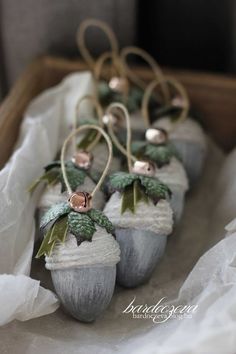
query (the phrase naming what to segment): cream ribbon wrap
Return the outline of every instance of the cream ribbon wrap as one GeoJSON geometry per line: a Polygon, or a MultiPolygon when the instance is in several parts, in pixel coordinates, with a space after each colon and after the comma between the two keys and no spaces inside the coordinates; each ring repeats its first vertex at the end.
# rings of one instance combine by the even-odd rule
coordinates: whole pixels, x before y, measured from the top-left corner
{"type": "MultiPolygon", "coordinates": [[[[44,209],[49,208],[53,205],[57,203],[63,202],[68,200],[68,196],[67,192],[61,193],[61,185],[59,182],[57,185],[51,186],[46,187],[41,197],[39,202],[38,207],[44,209]]],[[[105,203],[104,195],[101,191],[97,191],[97,192],[93,199],[93,207],[96,209],[102,209],[105,203]]],[[[95,185],[95,183],[89,177],[85,177],[84,183],[80,186],[79,185],[78,190],[90,192],[94,189],[95,185]]]]}
{"type": "Polygon", "coordinates": [[[107,233],[105,229],[96,226],[97,230],[93,235],[92,242],[86,241],[82,242],[78,247],[76,239],[72,234],[68,234],[65,243],[60,243],[56,244],[50,256],[45,258],[46,263],[45,267],[50,270],[55,270],[73,268],[77,268],[83,266],[93,266],[97,265],[114,266],[119,262],[120,258],[120,249],[118,244],[115,240],[113,236],[107,233]]]}
{"type": "Polygon", "coordinates": [[[172,232],[173,224],[173,213],[169,204],[166,200],[160,200],[155,206],[150,200],[148,204],[139,201],[135,214],[128,210],[126,210],[122,216],[120,212],[121,208],[121,195],[119,192],[115,192],[110,198],[105,207],[104,212],[113,224],[115,227],[135,229],[154,232],[158,235],[162,235],[164,236],[168,235],[172,232]]]}
{"type": "Polygon", "coordinates": [[[159,119],[154,123],[153,123],[152,127],[157,128],[162,128],[166,130],[169,134],[169,139],[172,140],[180,140],[198,143],[199,144],[205,148],[206,148],[206,138],[204,133],[201,127],[197,122],[190,118],[188,118],[182,122],[178,124],[179,123],[172,122],[171,118],[167,117],[162,117],[164,118],[159,119]]]}
{"type": "Polygon", "coordinates": [[[170,163],[158,169],[158,167],[156,170],[155,177],[159,179],[160,181],[164,183],[171,188],[171,186],[175,186],[182,190],[185,192],[187,191],[189,187],[188,180],[185,170],[180,161],[174,157],[172,157],[170,163]]]}

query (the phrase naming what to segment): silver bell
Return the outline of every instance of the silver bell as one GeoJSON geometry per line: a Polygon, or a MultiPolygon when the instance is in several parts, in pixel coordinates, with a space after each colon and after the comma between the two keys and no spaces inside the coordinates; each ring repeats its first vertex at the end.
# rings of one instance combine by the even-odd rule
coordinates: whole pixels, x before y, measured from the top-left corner
{"type": "Polygon", "coordinates": [[[155,174],[155,166],[152,162],[148,161],[144,161],[136,160],[134,164],[132,170],[133,173],[140,174],[148,176],[154,176],[155,174]]]}
{"type": "Polygon", "coordinates": [[[164,144],[167,142],[168,138],[167,132],[163,129],[157,128],[150,128],[146,130],[145,137],[147,141],[153,144],[159,145],[160,144],[164,144]]]}

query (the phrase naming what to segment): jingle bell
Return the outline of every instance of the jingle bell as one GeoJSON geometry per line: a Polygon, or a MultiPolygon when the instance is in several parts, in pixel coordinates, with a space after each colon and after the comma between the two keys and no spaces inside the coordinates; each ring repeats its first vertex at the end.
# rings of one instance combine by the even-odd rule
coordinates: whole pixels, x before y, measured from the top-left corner
{"type": "Polygon", "coordinates": [[[152,162],[148,161],[143,161],[137,160],[139,161],[135,161],[132,171],[133,173],[140,174],[148,176],[154,176],[155,174],[155,166],[152,162]]]}
{"type": "Polygon", "coordinates": [[[122,126],[122,117],[120,115],[118,110],[114,110],[114,113],[106,113],[103,117],[103,121],[104,125],[108,125],[110,122],[114,130],[121,128],[120,127],[122,126]]]}
{"type": "Polygon", "coordinates": [[[68,200],[71,208],[75,211],[78,212],[82,213],[86,212],[91,209],[91,196],[89,193],[85,192],[76,192],[72,193],[68,200]]]}
{"type": "Polygon", "coordinates": [[[149,130],[148,128],[145,134],[145,137],[147,141],[153,144],[159,145],[164,144],[167,142],[168,138],[167,132],[163,129],[159,128],[150,128],[149,130]]]}
{"type": "Polygon", "coordinates": [[[185,107],[185,103],[183,98],[179,96],[177,96],[173,98],[171,102],[172,106],[178,108],[183,108],[185,107]]]}
{"type": "Polygon", "coordinates": [[[129,85],[128,80],[126,78],[118,77],[112,77],[108,84],[110,89],[115,92],[119,93],[123,93],[128,91],[129,85]]]}
{"type": "Polygon", "coordinates": [[[90,168],[93,158],[92,154],[88,152],[84,151],[79,151],[77,154],[72,157],[72,161],[76,166],[86,170],[90,168]]]}

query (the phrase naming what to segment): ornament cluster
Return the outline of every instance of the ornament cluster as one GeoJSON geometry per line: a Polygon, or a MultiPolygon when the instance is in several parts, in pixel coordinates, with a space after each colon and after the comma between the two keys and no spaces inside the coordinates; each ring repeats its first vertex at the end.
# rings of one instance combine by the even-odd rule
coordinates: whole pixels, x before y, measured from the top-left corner
{"type": "Polygon", "coordinates": [[[44,188],[39,200],[37,214],[39,218],[41,245],[35,257],[45,256],[45,267],[50,270],[55,289],[64,307],[72,316],[81,321],[92,322],[103,313],[109,304],[114,292],[116,282],[126,288],[136,287],[148,281],[164,254],[169,237],[183,216],[186,192],[197,183],[203,170],[206,153],[206,140],[203,130],[197,122],[185,88],[174,78],[166,77],[150,55],[137,47],[125,48],[119,52],[114,33],[112,33],[111,52],[95,60],[90,55],[84,44],[83,34],[91,26],[101,27],[108,35],[113,31],[101,21],[87,20],[81,26],[78,33],[79,48],[94,78],[95,95],[82,98],[76,108],[76,117],[71,134],[67,138],[56,159],[46,166],[42,175],[28,188],[31,194],[42,184],[44,188]],[[132,52],[146,60],[150,67],[150,82],[142,80],[133,68],[128,66],[126,56],[132,52]],[[95,108],[94,113],[84,121],[79,122],[79,105],[86,98],[95,108]],[[103,65],[108,58],[110,62],[109,76],[103,65]],[[72,146],[72,150],[66,148],[72,146]]]}

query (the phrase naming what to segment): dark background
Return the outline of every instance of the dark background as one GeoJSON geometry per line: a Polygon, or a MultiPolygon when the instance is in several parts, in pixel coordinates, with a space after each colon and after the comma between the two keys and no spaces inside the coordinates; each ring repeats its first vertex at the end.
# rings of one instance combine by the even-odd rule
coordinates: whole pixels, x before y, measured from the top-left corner
{"type": "Polygon", "coordinates": [[[236,43],[234,43],[234,13],[236,9],[234,0],[168,0],[144,1],[140,0],[138,10],[138,39],[139,45],[150,52],[161,64],[170,66],[202,70],[224,72],[235,72],[235,65],[234,50],[236,43]]]}
{"type": "MultiPolygon", "coordinates": [[[[87,17],[94,17],[106,21],[114,30],[119,40],[120,46],[135,44],[149,51],[161,65],[179,68],[234,74],[236,70],[236,24],[235,20],[236,0],[157,0],[153,1],[135,0],[20,0],[0,0],[0,93],[3,97],[9,90],[11,86],[22,71],[34,58],[45,53],[73,58],[79,56],[75,41],[75,32],[80,22],[87,17]]],[[[104,37],[97,31],[91,31],[88,36],[90,45],[97,54],[106,48],[104,37]]]]}

